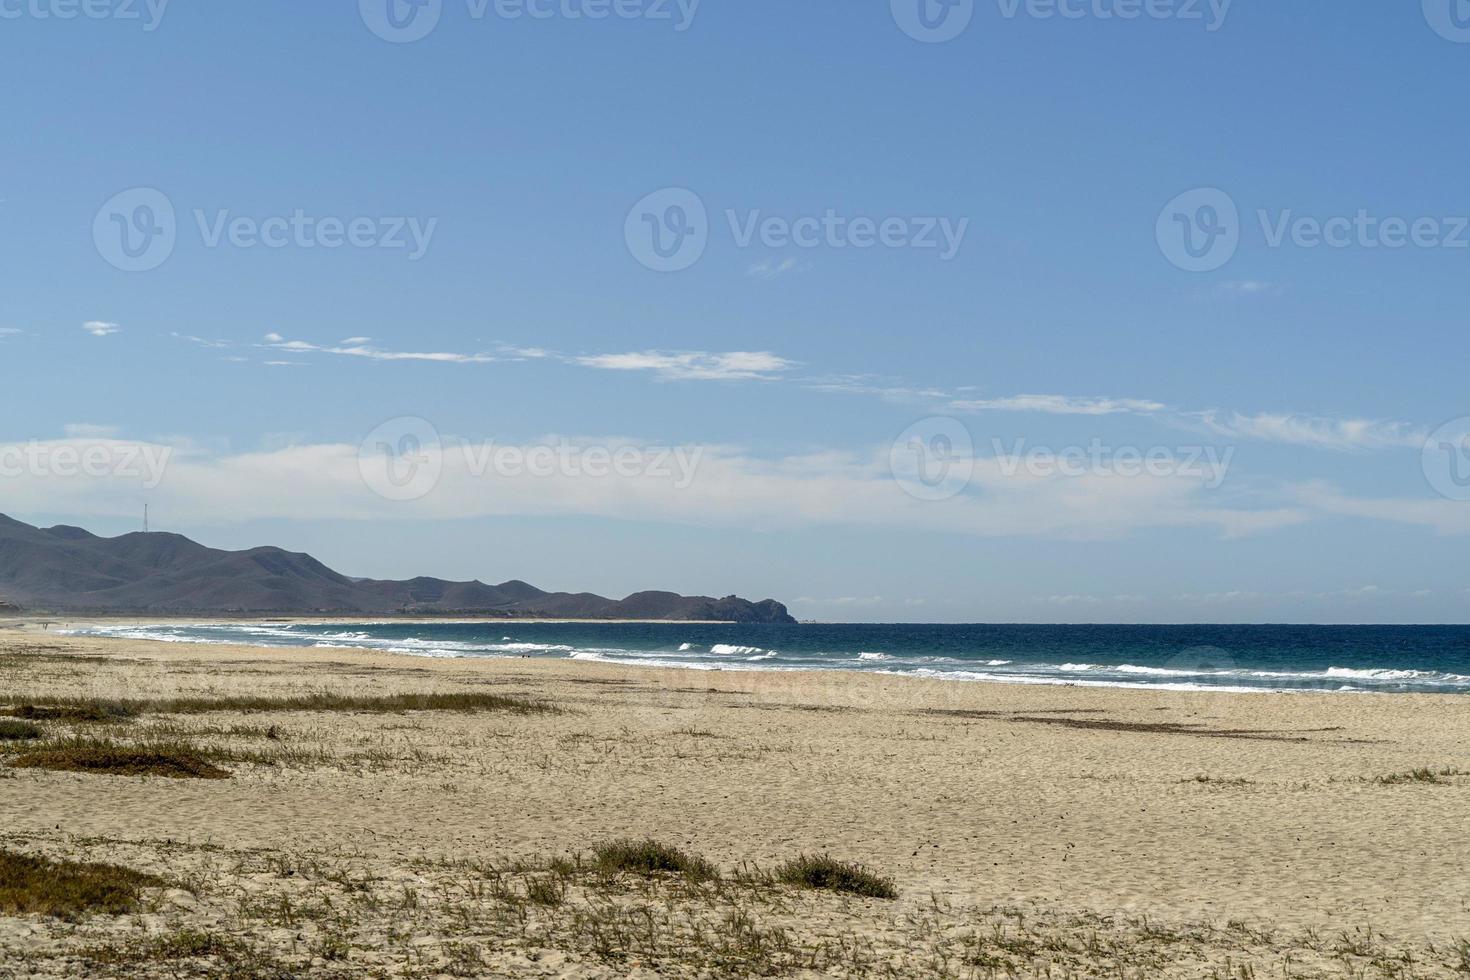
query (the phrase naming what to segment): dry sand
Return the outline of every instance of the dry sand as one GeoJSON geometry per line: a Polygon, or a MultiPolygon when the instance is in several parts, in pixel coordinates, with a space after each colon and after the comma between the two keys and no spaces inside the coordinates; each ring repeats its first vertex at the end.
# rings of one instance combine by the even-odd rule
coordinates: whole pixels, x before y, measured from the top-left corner
{"type": "Polygon", "coordinates": [[[929,976],[1466,976],[1470,960],[1470,834],[1470,702],[1455,697],[1178,693],[940,682],[862,674],[666,670],[544,660],[442,660],[343,650],[279,650],[79,638],[0,632],[0,708],[33,699],[480,691],[536,698],[561,709],[555,714],[274,712],[155,715],[108,727],[47,723],[49,737],[100,733],[123,742],[163,737],[236,754],[230,780],[202,781],[58,773],[0,765],[0,847],[18,852],[115,863],[164,876],[178,887],[150,895],[138,914],[66,922],[32,916],[0,917],[0,976],[692,975],[696,973],[929,976]],[[897,901],[805,892],[753,881],[710,888],[535,870],[619,837],[655,838],[699,853],[732,874],[744,862],[768,869],[800,853],[830,853],[894,878],[897,901]],[[544,879],[568,890],[549,905],[526,901],[525,888],[544,879]],[[191,929],[228,937],[220,949],[182,949],[191,929]],[[1430,782],[1395,780],[1416,768],[1437,773],[1430,782]]]}

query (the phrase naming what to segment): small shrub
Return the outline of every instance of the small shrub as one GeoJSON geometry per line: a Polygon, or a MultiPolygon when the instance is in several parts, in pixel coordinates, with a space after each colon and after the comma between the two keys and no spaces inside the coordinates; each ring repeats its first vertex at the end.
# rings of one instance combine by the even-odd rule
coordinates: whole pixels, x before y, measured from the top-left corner
{"type": "Polygon", "coordinates": [[[1450,769],[1441,770],[1437,772],[1426,767],[1414,769],[1406,772],[1377,777],[1375,782],[1384,785],[1394,785],[1415,783],[1432,784],[1443,784],[1448,781],[1440,777],[1460,775],[1458,771],[1450,769]]]}
{"type": "Polygon", "coordinates": [[[839,862],[827,856],[807,856],[803,855],[777,868],[774,876],[781,882],[800,887],[838,892],[885,899],[894,899],[899,896],[893,881],[870,872],[861,865],[839,862]]]}
{"type": "Polygon", "coordinates": [[[624,872],[646,876],[673,874],[680,875],[693,882],[709,881],[720,877],[714,865],[702,858],[674,847],[651,840],[620,840],[601,845],[593,851],[598,870],[607,874],[624,872]]]}
{"type": "Polygon", "coordinates": [[[34,740],[42,737],[42,730],[35,725],[27,722],[5,719],[0,719],[0,741],[11,741],[34,740]]]}
{"type": "Polygon", "coordinates": [[[564,903],[567,890],[567,886],[564,879],[555,875],[528,875],[525,880],[525,887],[528,900],[534,904],[550,907],[558,907],[564,903]]]}
{"type": "Polygon", "coordinates": [[[0,850],[0,914],[38,914],[69,918],[90,912],[121,914],[135,909],[142,888],[165,886],[160,879],[125,868],[103,864],[89,864],[31,856],[0,850]]]}

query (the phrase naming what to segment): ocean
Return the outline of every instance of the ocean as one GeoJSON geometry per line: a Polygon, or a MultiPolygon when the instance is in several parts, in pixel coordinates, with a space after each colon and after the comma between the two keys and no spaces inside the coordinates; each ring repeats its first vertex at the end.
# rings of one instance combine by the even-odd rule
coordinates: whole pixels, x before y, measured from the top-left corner
{"type": "Polygon", "coordinates": [[[1470,693],[1470,626],[822,625],[694,625],[671,623],[526,623],[506,620],[437,624],[382,622],[324,625],[254,623],[230,625],[102,625],[70,632],[164,641],[386,651],[428,657],[475,658],[537,657],[708,670],[768,671],[791,670],[861,671],[962,681],[1190,690],[1339,692],[1344,693],[1470,693]]]}

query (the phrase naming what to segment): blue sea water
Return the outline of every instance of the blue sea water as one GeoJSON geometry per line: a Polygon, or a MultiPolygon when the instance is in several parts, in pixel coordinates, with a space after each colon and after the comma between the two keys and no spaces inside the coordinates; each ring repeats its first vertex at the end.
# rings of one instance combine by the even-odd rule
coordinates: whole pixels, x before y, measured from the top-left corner
{"type": "Polygon", "coordinates": [[[97,626],[73,632],[166,641],[376,650],[432,657],[540,657],[711,670],[838,670],[876,672],[966,681],[1194,690],[1470,693],[1470,626],[1208,626],[902,625],[694,625],[671,623],[521,623],[512,620],[456,623],[366,622],[342,625],[284,624],[97,626]]]}

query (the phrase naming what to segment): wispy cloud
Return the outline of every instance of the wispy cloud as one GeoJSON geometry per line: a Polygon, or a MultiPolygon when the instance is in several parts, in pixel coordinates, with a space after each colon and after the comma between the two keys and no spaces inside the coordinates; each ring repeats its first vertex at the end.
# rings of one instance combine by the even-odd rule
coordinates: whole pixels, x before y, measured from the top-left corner
{"type": "Polygon", "coordinates": [[[572,360],[581,366],[603,370],[652,372],[658,377],[669,380],[771,380],[794,367],[796,363],[769,352],[728,352],[722,353],[645,351],[637,352],[578,356],[572,360]]]}
{"type": "Polygon", "coordinates": [[[170,337],[210,349],[225,349],[233,346],[229,341],[221,340],[212,340],[192,335],[175,332],[170,332],[170,337]]]}
{"type": "Polygon", "coordinates": [[[538,360],[551,360],[592,369],[651,373],[666,380],[770,380],[795,366],[793,362],[769,352],[749,352],[651,351],[578,355],[564,354],[542,348],[501,346],[497,353],[423,352],[393,350],[374,345],[368,337],[352,337],[331,346],[289,339],[273,331],[265,336],[262,346],[267,350],[300,355],[334,355],[386,362],[426,362],[464,364],[483,364],[538,360]]]}
{"type": "Polygon", "coordinates": [[[120,332],[121,328],[119,324],[112,322],[97,320],[99,321],[86,321],[81,329],[95,337],[105,337],[120,332]]]}
{"type": "MultiPolygon", "coordinates": [[[[269,366],[297,365],[300,361],[279,359],[279,355],[340,356],[382,362],[420,362],[476,364],[548,361],[597,370],[644,373],[665,381],[783,381],[815,391],[865,395],[942,414],[1004,413],[1088,417],[1127,415],[1152,418],[1168,426],[1195,430],[1230,439],[1263,441],[1339,452],[1417,448],[1425,437],[1425,429],[1410,423],[1289,413],[1248,413],[1215,409],[1186,410],[1147,398],[1035,393],[981,397],[968,385],[950,391],[907,384],[901,380],[870,375],[805,376],[794,373],[799,363],[770,351],[733,351],[729,352],[652,350],[572,355],[544,348],[501,345],[494,352],[430,352],[395,350],[374,344],[370,337],[354,336],[330,345],[290,339],[272,331],[258,347],[278,354],[269,366]]],[[[229,343],[175,333],[176,338],[207,347],[229,347],[229,343]]],[[[90,322],[87,328],[101,337],[117,329],[116,323],[90,322]]]]}
{"type": "Polygon", "coordinates": [[[1441,535],[1470,534],[1470,507],[1462,501],[1439,498],[1424,499],[1412,498],[1362,498],[1349,496],[1332,487],[1320,484],[1311,484],[1298,488],[1299,501],[1323,513],[1341,516],[1363,518],[1426,527],[1441,535]]]}
{"type": "Polygon", "coordinates": [[[958,399],[950,403],[954,411],[971,412],[1004,411],[1067,415],[1096,416],[1118,414],[1153,414],[1167,409],[1164,404],[1148,400],[1058,395],[1025,394],[991,399],[958,399]]]}
{"type": "Polygon", "coordinates": [[[805,271],[811,267],[810,263],[802,264],[797,259],[788,257],[778,262],[771,260],[764,260],[748,267],[746,273],[747,277],[762,280],[771,280],[791,273],[805,271]]]}
{"type": "Polygon", "coordinates": [[[71,423],[64,426],[63,430],[67,439],[112,439],[116,437],[120,430],[118,426],[83,423],[71,423]]]}
{"type": "Polygon", "coordinates": [[[287,340],[278,333],[269,333],[264,339],[264,347],[279,351],[303,354],[323,354],[354,357],[378,361],[410,361],[469,364],[492,363],[500,359],[492,355],[481,353],[426,352],[395,351],[371,346],[367,338],[351,338],[336,345],[326,346],[295,340],[287,340]]]}
{"type": "Polygon", "coordinates": [[[1218,283],[1215,288],[1216,294],[1226,296],[1247,296],[1274,295],[1282,293],[1285,287],[1281,284],[1258,280],[1234,280],[1218,283]]]}
{"type": "Polygon", "coordinates": [[[1421,447],[1426,437],[1424,430],[1405,423],[1354,419],[1339,419],[1287,413],[1268,413],[1251,415],[1210,411],[1191,415],[1213,433],[1231,438],[1259,440],[1339,451],[1421,447]]]}

